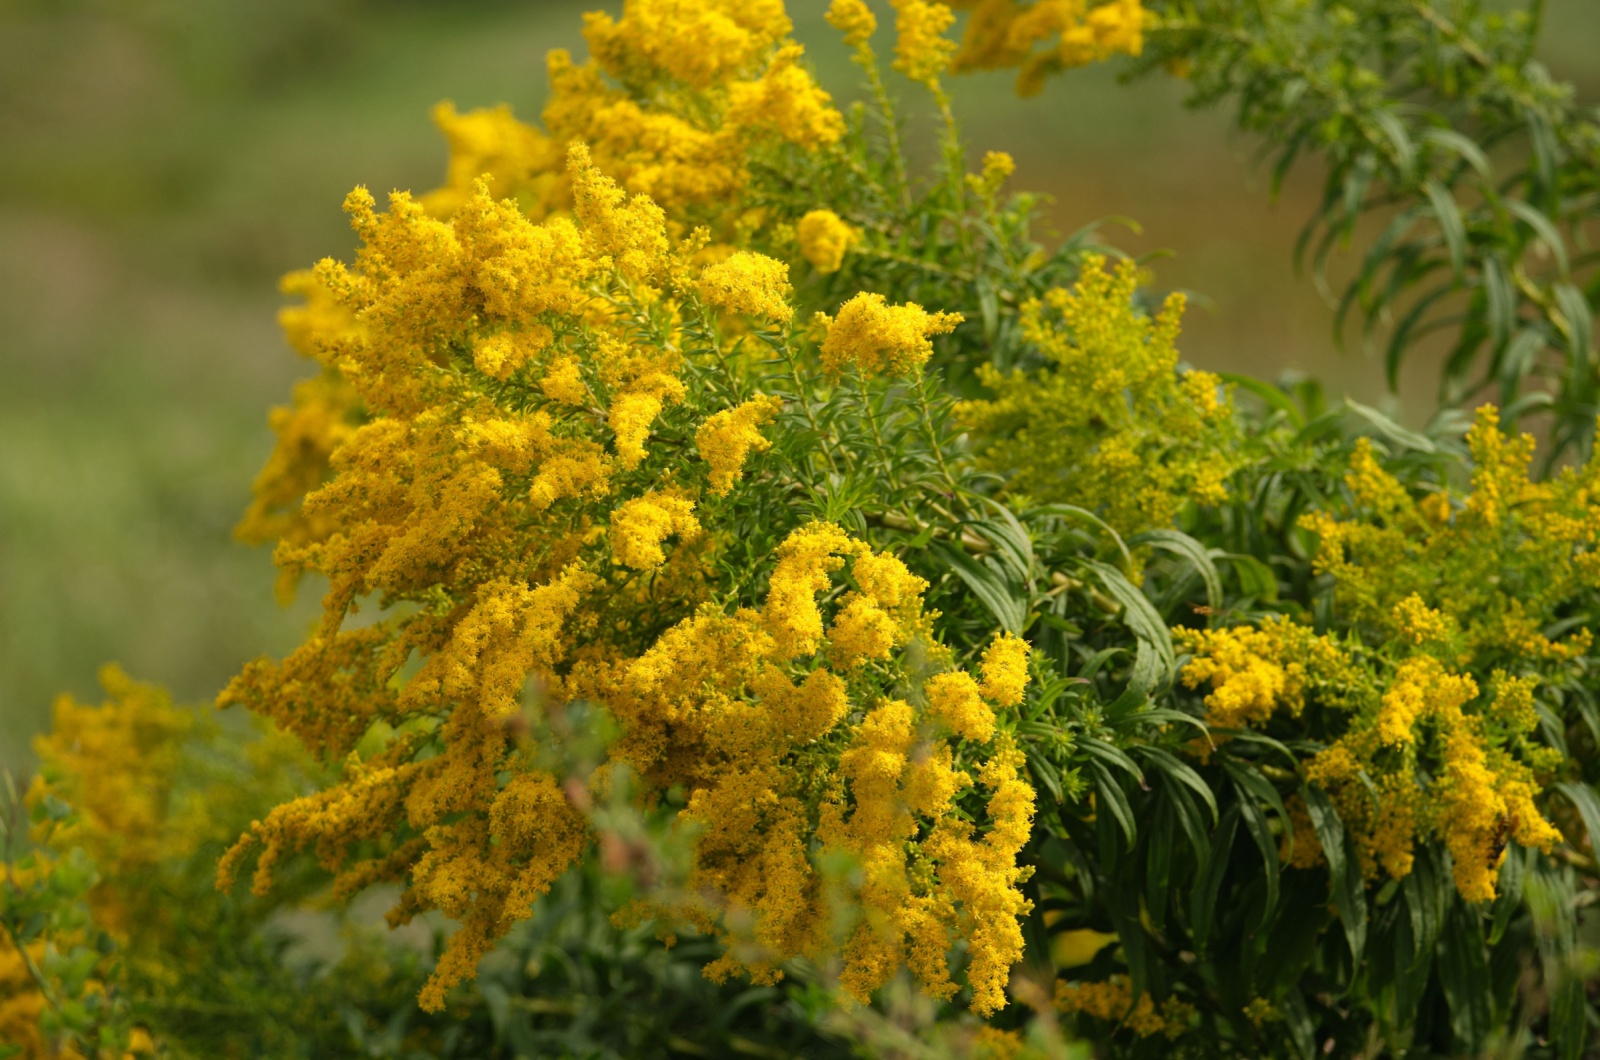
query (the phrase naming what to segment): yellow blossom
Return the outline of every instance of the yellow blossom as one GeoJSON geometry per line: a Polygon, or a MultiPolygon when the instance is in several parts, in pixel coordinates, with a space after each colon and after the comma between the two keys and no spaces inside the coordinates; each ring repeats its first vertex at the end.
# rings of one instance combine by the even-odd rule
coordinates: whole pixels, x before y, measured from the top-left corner
{"type": "Polygon", "coordinates": [[[765,452],[771,444],[760,432],[760,428],[774,418],[782,408],[781,400],[773,396],[759,395],[736,407],[713,414],[696,430],[695,442],[700,455],[709,464],[709,479],[712,493],[725,496],[742,475],[744,463],[751,452],[765,452]]]}
{"type": "Polygon", "coordinates": [[[826,15],[828,23],[844,34],[845,42],[853,48],[866,43],[878,28],[876,18],[864,0],[832,0],[826,15]]]}
{"type": "Polygon", "coordinates": [[[929,679],[925,687],[928,698],[930,715],[944,723],[964,739],[985,743],[992,738],[995,727],[994,710],[983,701],[978,684],[964,670],[936,675],[929,679]]]}
{"type": "Polygon", "coordinates": [[[827,274],[839,271],[846,253],[859,239],[859,233],[830,210],[816,209],[805,214],[798,223],[796,230],[802,253],[818,272],[827,274]]]}
{"type": "Polygon", "coordinates": [[[787,322],[794,312],[786,300],[789,291],[788,265],[757,253],[738,251],[722,261],[703,269],[698,284],[699,294],[709,304],[729,312],[787,322]]]}
{"type": "Polygon", "coordinates": [[[666,560],[661,545],[669,537],[692,538],[700,532],[700,523],[692,516],[693,505],[683,498],[651,492],[625,502],[612,512],[609,533],[613,554],[619,563],[637,570],[648,570],[659,566],[666,560]]]}
{"type": "Polygon", "coordinates": [[[1014,707],[1022,702],[1024,688],[1028,679],[1027,662],[1030,649],[1025,641],[1011,633],[1003,633],[985,650],[982,661],[983,684],[982,695],[1001,707],[1014,707]]]}
{"type": "Polygon", "coordinates": [[[897,35],[895,68],[912,80],[934,86],[947,68],[956,50],[956,44],[942,35],[954,21],[954,14],[946,4],[930,0],[891,0],[895,9],[897,35]]]}
{"type": "Polygon", "coordinates": [[[1215,504],[1226,498],[1225,481],[1244,461],[1230,403],[1219,396],[1215,376],[1179,372],[1176,341],[1184,302],[1172,296],[1153,320],[1134,307],[1138,267],[1130,260],[1110,269],[1099,255],[1086,255],[1077,285],[1071,290],[1054,289],[1022,309],[1022,327],[1027,340],[1045,356],[1046,367],[1036,372],[1003,374],[988,365],[980,366],[979,379],[996,397],[959,404],[958,414],[974,432],[981,467],[1007,475],[1011,489],[1041,501],[1063,501],[1095,510],[1122,534],[1166,526],[1186,501],[1215,504]]]}
{"type": "Polygon", "coordinates": [[[933,354],[931,336],[951,332],[963,319],[960,314],[943,312],[929,314],[918,304],[890,305],[880,293],[862,292],[844,303],[835,319],[818,314],[818,322],[826,328],[826,334],[821,350],[824,370],[832,374],[840,373],[846,364],[852,364],[868,377],[884,372],[900,375],[910,374],[920,369],[933,354]]]}

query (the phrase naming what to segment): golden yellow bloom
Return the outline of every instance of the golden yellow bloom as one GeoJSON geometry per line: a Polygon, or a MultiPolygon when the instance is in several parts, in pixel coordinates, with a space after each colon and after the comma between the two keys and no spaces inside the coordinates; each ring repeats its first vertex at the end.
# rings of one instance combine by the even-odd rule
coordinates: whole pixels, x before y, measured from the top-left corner
{"type": "Polygon", "coordinates": [[[799,44],[790,44],[778,50],[759,80],[733,82],[728,89],[727,127],[741,137],[759,139],[761,133],[774,134],[783,141],[808,149],[815,149],[836,143],[845,133],[843,116],[833,107],[831,96],[819,87],[808,72],[799,64],[804,51],[799,44]]]}
{"type": "Polygon", "coordinates": [[[701,297],[709,304],[729,312],[786,322],[792,317],[793,311],[786,300],[789,290],[787,265],[764,255],[739,250],[722,261],[709,266],[702,271],[697,287],[701,297]]]}
{"type": "Polygon", "coordinates": [[[957,71],[1019,67],[1017,90],[1022,96],[1037,94],[1050,74],[1121,54],[1135,56],[1142,52],[1143,31],[1149,15],[1138,0],[1113,0],[1096,4],[1091,0],[1039,0],[1023,7],[1014,0],[953,0],[954,7],[972,9],[954,67],[957,71]]]}
{"type": "Polygon", "coordinates": [[[1205,700],[1208,724],[1228,728],[1262,724],[1277,710],[1296,716],[1304,709],[1306,689],[1313,683],[1350,687],[1357,683],[1346,660],[1331,638],[1316,635],[1309,629],[1281,617],[1264,621],[1259,627],[1239,626],[1216,630],[1174,629],[1174,641],[1195,655],[1182,671],[1183,684],[1193,689],[1208,680],[1213,687],[1205,700]]]}
{"type": "Polygon", "coordinates": [[[883,295],[864,291],[845,302],[835,319],[818,313],[818,323],[827,329],[821,349],[823,368],[831,374],[839,374],[847,363],[869,376],[885,372],[902,375],[918,371],[932,356],[931,336],[951,332],[963,319],[960,314],[944,312],[929,314],[918,304],[888,305],[883,295]]]}
{"type": "Polygon", "coordinates": [[[1408,500],[1403,486],[1380,466],[1375,458],[1370,440],[1364,436],[1356,440],[1355,448],[1345,480],[1360,505],[1366,506],[1379,516],[1391,516],[1405,506],[1408,500]]]}
{"type": "Polygon", "coordinates": [[[954,14],[947,5],[936,0],[891,0],[896,12],[897,35],[895,68],[912,80],[936,87],[939,78],[947,69],[956,50],[956,44],[942,35],[954,21],[954,14]]]}
{"type": "Polygon", "coordinates": [[[1419,594],[1413,593],[1396,604],[1393,610],[1394,621],[1402,636],[1413,645],[1442,641],[1450,636],[1452,624],[1444,614],[1427,606],[1419,594]]]}
{"type": "Polygon", "coordinates": [[[574,406],[583,406],[590,396],[582,377],[580,361],[576,356],[564,354],[551,359],[540,382],[541,392],[551,401],[574,406]]]}
{"type": "Polygon", "coordinates": [[[675,536],[687,540],[699,534],[702,527],[693,515],[693,504],[679,497],[651,492],[625,502],[612,512],[609,533],[613,554],[619,563],[637,570],[648,570],[660,566],[666,558],[661,546],[668,537],[675,536]]]}
{"type": "Polygon", "coordinates": [[[644,80],[661,75],[702,90],[751,65],[792,30],[781,0],[626,0],[620,21],[600,11],[586,16],[585,35],[596,58],[618,77],[644,80]]]}
{"type": "Polygon", "coordinates": [[[839,271],[846,253],[859,239],[859,233],[830,210],[816,209],[805,214],[797,224],[796,231],[802,254],[820,273],[827,274],[839,271]]]}
{"type": "Polygon", "coordinates": [[[1004,183],[1015,171],[1015,162],[1011,155],[1005,152],[988,151],[985,155],[980,173],[967,175],[967,183],[974,193],[986,199],[992,199],[1004,183]]]}
{"type": "Polygon", "coordinates": [[[773,419],[782,408],[781,400],[773,396],[758,395],[736,407],[713,414],[696,430],[695,441],[700,455],[710,465],[709,478],[712,493],[720,496],[728,493],[732,486],[742,475],[744,464],[750,452],[765,452],[771,444],[760,432],[760,428],[773,419]]]}
{"type": "Polygon", "coordinates": [[[1071,291],[1056,289],[1022,308],[1024,337],[1047,358],[1047,367],[1035,373],[1003,375],[988,364],[980,367],[979,378],[997,397],[961,403],[957,413],[975,433],[981,467],[1008,475],[1011,489],[1040,501],[1063,501],[1095,510],[1123,535],[1168,525],[1184,502],[1217,503],[1226,497],[1224,482],[1244,460],[1230,402],[1218,397],[1218,379],[1202,373],[1180,373],[1175,343],[1184,302],[1174,295],[1153,320],[1136,309],[1137,266],[1129,260],[1109,269],[1104,258],[1086,254],[1079,280],[1071,291]]]}
{"type": "Polygon", "coordinates": [[[1122,976],[1112,976],[1106,981],[1073,983],[1058,980],[1054,1004],[1062,1012],[1083,1014],[1106,1022],[1125,1025],[1142,1039],[1160,1034],[1175,1040],[1187,1031],[1194,1013],[1193,1007],[1170,996],[1158,1010],[1148,993],[1134,998],[1128,980],[1122,976]]]}
{"type": "Polygon", "coordinates": [[[982,743],[988,742],[993,736],[995,725],[993,709],[983,701],[977,682],[965,670],[936,675],[928,680],[925,687],[930,715],[939,720],[964,739],[982,743]]]}
{"type": "Polygon", "coordinates": [[[844,34],[845,42],[853,48],[866,43],[878,28],[876,18],[864,0],[832,0],[826,18],[830,25],[844,34]]]}
{"type": "Polygon", "coordinates": [[[982,661],[983,684],[981,693],[998,706],[1007,707],[1016,706],[1022,702],[1024,688],[1028,680],[1027,662],[1030,649],[1026,642],[1010,633],[1001,633],[984,653],[982,661]]]}
{"type": "Polygon", "coordinates": [[[497,194],[525,199],[533,214],[541,217],[548,209],[564,162],[560,145],[538,130],[515,119],[511,108],[505,104],[461,114],[447,100],[435,106],[431,116],[449,144],[450,156],[444,185],[421,199],[424,206],[434,217],[445,218],[455,213],[472,194],[475,182],[486,177],[497,194]]]}

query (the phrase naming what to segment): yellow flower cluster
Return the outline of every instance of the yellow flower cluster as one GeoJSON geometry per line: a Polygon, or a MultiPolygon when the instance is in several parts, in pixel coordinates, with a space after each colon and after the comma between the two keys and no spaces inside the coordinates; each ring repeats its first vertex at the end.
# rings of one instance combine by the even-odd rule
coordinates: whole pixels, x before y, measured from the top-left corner
{"type": "Polygon", "coordinates": [[[949,67],[957,45],[942,34],[953,24],[955,16],[949,6],[936,0],[891,0],[896,12],[897,41],[894,68],[913,80],[935,88],[939,78],[949,67]]]}
{"type": "Polygon", "coordinates": [[[1269,618],[1259,626],[1239,626],[1216,630],[1174,629],[1174,641],[1195,656],[1181,673],[1185,686],[1193,689],[1208,681],[1212,687],[1205,699],[1207,724],[1227,729],[1262,725],[1278,710],[1297,717],[1304,708],[1308,687],[1315,686],[1325,697],[1337,696],[1340,688],[1355,689],[1359,678],[1332,639],[1317,636],[1313,631],[1282,617],[1269,618]]]}
{"type": "Polygon", "coordinates": [[[954,60],[955,71],[1019,67],[1018,90],[1021,95],[1036,95],[1050,74],[1120,55],[1138,56],[1143,48],[1143,33],[1150,16],[1138,0],[1034,0],[1030,4],[1013,0],[952,0],[954,7],[971,10],[960,49],[954,60]]]}
{"type": "Polygon", "coordinates": [[[738,250],[722,261],[703,269],[699,283],[699,293],[706,303],[731,313],[785,322],[791,319],[793,312],[786,299],[789,293],[787,265],[764,255],[738,250]]]}
{"type": "Polygon", "coordinates": [[[1071,291],[1058,289],[1023,308],[1023,332],[1048,362],[1038,372],[1002,374],[988,365],[979,366],[980,381],[997,393],[996,399],[965,402],[957,411],[980,439],[980,466],[1008,475],[1011,489],[1040,501],[1065,501],[1099,511],[1118,532],[1129,533],[1168,524],[1185,501],[1214,504],[1226,497],[1224,482],[1242,461],[1230,401],[1218,396],[1220,380],[1206,372],[1179,373],[1176,339],[1184,299],[1172,295],[1155,320],[1142,315],[1132,304],[1139,271],[1129,260],[1110,270],[1102,257],[1087,255],[1080,280],[1071,291]]]}
{"type": "Polygon", "coordinates": [[[791,534],[777,551],[765,607],[727,613],[706,606],[672,628],[638,658],[578,663],[559,686],[565,695],[602,701],[624,724],[624,736],[612,754],[641,773],[654,791],[677,785],[691,793],[680,823],[694,832],[695,866],[687,889],[701,897],[635,911],[714,930],[719,909],[739,912],[722,923],[726,953],[706,970],[714,979],[744,973],[761,983],[779,979],[778,962],[792,955],[822,956],[832,943],[826,876],[815,868],[808,845],[847,855],[859,865],[861,920],[845,944],[841,982],[862,1001],[902,967],[909,967],[929,993],[946,998],[955,992],[947,957],[955,937],[968,937],[973,1008],[986,1014],[1004,1005],[1004,984],[1023,947],[1017,918],[1027,911],[1015,858],[1029,833],[1034,793],[1020,776],[1021,755],[991,731],[992,748],[977,769],[976,787],[987,792],[988,832],[976,837],[955,802],[975,782],[905,700],[878,698],[854,727],[845,723],[863,681],[862,661],[887,662],[925,630],[919,595],[926,584],[892,557],[872,552],[831,524],[811,524],[791,534]],[[858,588],[841,597],[830,625],[817,601],[847,565],[858,588]]]}
{"type": "Polygon", "coordinates": [[[1056,987],[1055,1004],[1058,1011],[1080,1014],[1128,1028],[1142,1039],[1162,1035],[1173,1041],[1189,1031],[1195,1011],[1193,1006],[1174,997],[1169,997],[1158,1007],[1147,993],[1134,999],[1129,981],[1124,976],[1113,976],[1104,981],[1073,983],[1059,981],[1056,987]]]}
{"type": "Polygon", "coordinates": [[[1335,577],[1337,605],[1348,618],[1409,642],[1439,641],[1474,660],[1512,667],[1526,659],[1562,660],[1583,652],[1592,640],[1587,629],[1575,630],[1559,643],[1543,635],[1560,604],[1580,591],[1600,586],[1600,562],[1595,559],[1600,536],[1600,462],[1566,470],[1545,482],[1528,477],[1534,442],[1530,435],[1512,439],[1499,431],[1497,411],[1485,405],[1467,438],[1474,465],[1468,494],[1455,503],[1444,490],[1417,499],[1376,462],[1369,442],[1358,443],[1346,480],[1357,507],[1348,519],[1317,512],[1302,523],[1317,534],[1316,570],[1335,577]]]}
{"type": "Polygon", "coordinates": [[[771,396],[759,395],[736,407],[716,413],[706,419],[696,431],[695,442],[698,452],[709,466],[709,482],[711,493],[724,496],[742,476],[745,462],[751,452],[765,452],[771,444],[760,432],[761,427],[770,422],[782,408],[782,400],[771,396]]]}
{"type": "Polygon", "coordinates": [[[739,216],[751,159],[786,144],[809,150],[836,143],[844,131],[843,118],[800,63],[801,48],[787,40],[791,25],[780,0],[628,0],[619,19],[600,12],[587,17],[585,32],[592,58],[580,66],[562,49],[549,54],[551,95],[543,114],[545,133],[518,124],[500,110],[441,120],[453,149],[447,185],[428,200],[442,212],[469,197],[471,181],[486,171],[508,181],[495,192],[516,195],[533,217],[541,217],[560,202],[557,179],[566,143],[587,142],[597,162],[632,192],[647,194],[678,217],[684,210],[697,211],[708,221],[739,216]]]}
{"type": "MultiPolygon", "coordinates": [[[[307,518],[300,507],[304,496],[326,480],[331,453],[351,435],[363,418],[355,394],[335,367],[326,367],[317,375],[295,385],[290,405],[272,409],[268,422],[276,438],[275,448],[254,482],[252,501],[235,531],[237,538],[255,544],[287,539],[299,546],[326,536],[330,528],[326,521],[307,518]]],[[[280,284],[284,293],[304,297],[303,304],[282,309],[278,318],[287,341],[300,355],[316,360],[318,344],[334,345],[358,339],[359,327],[337,297],[308,270],[288,274],[280,284]]],[[[285,599],[293,592],[294,578],[280,578],[279,596],[285,599]]]]}
{"type": "MultiPolygon", "coordinates": [[[[420,1000],[432,1010],[591,843],[581,791],[624,766],[652,801],[675,788],[688,800],[677,818],[694,851],[687,900],[663,899],[647,912],[722,935],[726,952],[706,972],[774,980],[784,959],[834,953],[831,884],[817,863],[842,856],[860,865],[859,918],[843,950],[845,984],[862,998],[904,966],[941,998],[954,993],[947,953],[965,939],[974,1008],[993,1012],[1022,949],[1019,852],[1029,836],[1034,795],[997,713],[1020,702],[1027,677],[1025,644],[1006,637],[984,653],[981,686],[932,641],[920,577],[828,523],[794,529],[765,560],[765,604],[736,607],[749,590],[714,581],[734,540],[699,507],[705,494],[727,495],[783,406],[774,398],[728,390],[739,360],[705,331],[741,327],[790,317],[784,264],[750,253],[702,255],[703,239],[675,240],[667,213],[604,176],[581,144],[567,152],[573,214],[538,222],[481,183],[442,221],[404,193],[381,215],[363,191],[347,203],[362,244],[354,266],[322,262],[315,290],[339,309],[340,330],[316,330],[308,345],[347,384],[363,414],[327,456],[328,478],[307,495],[300,514],[327,530],[280,544],[279,563],[328,579],[322,623],[287,658],[248,665],[219,700],[257,710],[345,769],[339,782],[267,813],[222,860],[218,884],[228,888],[253,856],[255,890],[265,891],[283,859],[309,847],[344,895],[383,881],[403,886],[392,922],[434,909],[459,922],[420,1000]],[[607,767],[593,776],[558,776],[523,718],[533,688],[550,703],[592,702],[622,725],[607,767]],[[956,726],[933,710],[930,681],[958,676],[981,692],[987,724],[956,726]],[[376,622],[349,621],[370,600],[388,609],[376,622]],[[705,463],[681,459],[692,444],[705,463]]],[[[716,57],[635,48],[631,35],[671,3],[633,3],[619,22],[591,21],[591,40],[617,77],[720,78],[716,57]]],[[[867,364],[913,367],[953,317],[867,301],[845,355],[867,364]]],[[[735,51],[777,27],[759,4],[691,24],[735,51]]]]}
{"type": "Polygon", "coordinates": [[[908,375],[918,371],[933,355],[931,336],[951,332],[963,319],[960,314],[945,312],[928,313],[918,304],[890,305],[881,293],[861,292],[844,303],[835,319],[819,312],[815,322],[826,331],[821,351],[824,370],[836,376],[851,364],[868,377],[885,372],[897,375],[908,375]]]}
{"type": "MultiPolygon", "coordinates": [[[[1458,500],[1442,489],[1418,498],[1382,467],[1372,443],[1358,442],[1348,469],[1349,511],[1314,513],[1303,522],[1319,537],[1314,569],[1334,576],[1336,615],[1354,631],[1347,641],[1317,635],[1283,618],[1225,630],[1175,632],[1195,656],[1183,674],[1189,687],[1211,682],[1206,704],[1214,721],[1264,727],[1278,714],[1297,715],[1309,698],[1347,713],[1343,733],[1305,764],[1306,777],[1326,789],[1358,844],[1366,874],[1408,875],[1418,841],[1435,838],[1451,851],[1457,891],[1471,902],[1491,899],[1506,842],[1547,850],[1561,837],[1535,803],[1560,754],[1533,740],[1539,717],[1533,701],[1540,674],[1587,650],[1591,633],[1579,627],[1554,640],[1546,635],[1574,595],[1597,587],[1592,558],[1600,533],[1600,463],[1572,469],[1538,484],[1527,477],[1534,443],[1500,433],[1494,409],[1484,408],[1467,440],[1475,461],[1469,493],[1458,500]]],[[[1317,860],[1308,821],[1294,821],[1294,863],[1317,860]]]]}
{"type": "Polygon", "coordinates": [[[852,47],[858,47],[868,41],[877,30],[877,20],[869,6],[862,0],[832,0],[825,19],[844,35],[846,44],[852,47]]]}
{"type": "Polygon", "coordinates": [[[849,249],[859,241],[860,234],[830,209],[816,209],[805,214],[796,225],[796,233],[802,254],[819,273],[828,274],[839,270],[849,249]]]}

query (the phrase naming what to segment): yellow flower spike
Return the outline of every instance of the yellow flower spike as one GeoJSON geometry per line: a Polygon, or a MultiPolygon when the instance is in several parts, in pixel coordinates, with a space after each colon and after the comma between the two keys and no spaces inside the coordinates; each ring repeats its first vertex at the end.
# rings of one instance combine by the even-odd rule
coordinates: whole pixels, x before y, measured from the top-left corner
{"type": "Polygon", "coordinates": [[[778,51],[761,77],[757,80],[734,82],[729,86],[727,127],[746,137],[760,130],[769,130],[786,142],[809,150],[837,143],[845,133],[844,118],[832,103],[832,97],[817,84],[808,71],[799,64],[804,49],[798,44],[789,44],[778,51]]]}
{"type": "Polygon", "coordinates": [[[1056,289],[1021,308],[1023,335],[1047,360],[1038,372],[1003,375],[988,365],[979,368],[980,380],[996,397],[959,403],[956,414],[974,431],[980,467],[1007,475],[1011,489],[1040,501],[1066,501],[1098,511],[1121,534],[1167,526],[1186,502],[1216,503],[1226,498],[1225,481],[1246,459],[1231,404],[1214,375],[1180,372],[1176,342],[1183,305],[1182,298],[1169,298],[1153,320],[1137,307],[1138,267],[1130,261],[1110,267],[1102,256],[1086,255],[1077,284],[1070,290],[1056,289]]]}
{"type": "Polygon", "coordinates": [[[897,35],[895,68],[909,78],[932,88],[937,86],[939,78],[948,68],[958,46],[942,34],[953,24],[955,16],[948,6],[935,0],[891,0],[896,12],[897,35]]]}
{"type": "Polygon", "coordinates": [[[819,315],[818,321],[827,328],[821,347],[822,363],[825,371],[835,376],[851,363],[867,376],[886,372],[899,375],[910,374],[920,369],[933,354],[931,336],[951,332],[964,319],[960,314],[946,312],[928,313],[918,304],[890,305],[882,295],[863,291],[844,303],[835,319],[819,315]]]}
{"type": "Polygon", "coordinates": [[[1030,649],[1026,642],[1010,633],[1001,633],[984,652],[982,662],[983,683],[982,694],[989,700],[1002,707],[1012,707],[1021,704],[1025,687],[1029,679],[1027,665],[1030,649]]]}
{"type": "Polygon", "coordinates": [[[775,396],[758,395],[737,407],[713,414],[697,429],[695,437],[697,450],[710,467],[709,477],[712,494],[725,496],[742,476],[744,463],[751,452],[765,452],[772,445],[760,432],[760,428],[774,419],[782,408],[782,401],[775,396]]]}
{"type": "Polygon", "coordinates": [[[637,280],[648,280],[666,271],[670,248],[665,229],[665,214],[649,197],[635,195],[630,200],[624,190],[594,166],[587,145],[573,142],[568,152],[568,169],[572,181],[575,211],[583,224],[585,241],[599,254],[610,257],[625,276],[637,280]]]}
{"type": "Polygon", "coordinates": [[[781,0],[627,0],[620,21],[601,11],[586,15],[584,35],[596,59],[614,76],[624,80],[663,76],[697,89],[707,89],[750,65],[792,31],[781,0]]]}
{"type": "Polygon", "coordinates": [[[783,322],[789,321],[794,313],[786,299],[790,291],[787,265],[764,255],[739,250],[727,258],[702,270],[697,286],[700,295],[708,304],[728,312],[783,322]]]}
{"type": "Polygon", "coordinates": [[[691,539],[701,532],[700,524],[693,516],[693,504],[679,497],[652,492],[626,502],[612,513],[609,536],[613,554],[619,563],[637,570],[650,570],[663,564],[666,558],[661,546],[668,537],[676,535],[682,539],[691,539]]]}
{"type": "Polygon", "coordinates": [[[615,452],[620,466],[629,469],[637,467],[647,455],[644,445],[651,427],[663,407],[662,398],[648,393],[625,393],[614,398],[606,417],[613,431],[615,452]]]}
{"type": "Polygon", "coordinates": [[[968,175],[966,179],[969,187],[974,193],[985,199],[993,199],[1003,184],[1015,172],[1016,164],[1010,153],[990,151],[985,155],[980,173],[968,175]]]}
{"type": "Polygon", "coordinates": [[[819,273],[828,274],[839,271],[848,250],[858,242],[860,237],[856,229],[846,223],[833,211],[825,209],[815,209],[803,215],[796,228],[796,234],[803,255],[819,273]]]}
{"type": "Polygon", "coordinates": [[[1393,620],[1402,637],[1411,644],[1418,646],[1431,642],[1445,641],[1451,634],[1453,623],[1442,612],[1428,607],[1418,593],[1412,593],[1394,606],[1393,620]]]}
{"type": "Polygon", "coordinates": [[[828,23],[843,34],[847,45],[857,47],[867,42],[877,30],[877,19],[864,0],[832,0],[825,17],[828,23]]]}
{"type": "Polygon", "coordinates": [[[1125,1025],[1142,1039],[1162,1034],[1171,1040],[1181,1037],[1188,1029],[1195,1010],[1192,1006],[1170,996],[1158,1009],[1147,993],[1134,999],[1129,981],[1124,976],[1112,976],[1106,981],[1073,983],[1058,981],[1054,1000],[1057,1009],[1066,1013],[1078,1013],[1113,1024],[1125,1025]]]}
{"type": "Polygon", "coordinates": [[[1402,485],[1377,463],[1370,439],[1362,437],[1357,439],[1345,481],[1360,504],[1370,508],[1378,515],[1388,517],[1409,506],[1409,497],[1402,485]]]}
{"type": "Polygon", "coordinates": [[[763,611],[763,619],[776,644],[779,657],[788,658],[815,651],[823,636],[823,620],[815,599],[817,593],[826,591],[831,585],[831,574],[844,566],[843,556],[855,556],[867,551],[866,545],[853,540],[838,527],[829,523],[814,522],[790,534],[778,548],[776,566],[771,577],[767,604],[763,611]]]}
{"type": "Polygon", "coordinates": [[[978,684],[967,672],[958,670],[933,676],[925,683],[924,690],[928,699],[930,716],[942,722],[964,739],[986,744],[993,736],[995,725],[993,709],[983,701],[978,684]]]}
{"type": "Polygon", "coordinates": [[[473,363],[478,370],[496,379],[504,380],[521,368],[549,346],[553,339],[553,334],[547,326],[537,325],[524,333],[500,332],[481,337],[473,345],[473,363]]]}
{"type": "Polygon", "coordinates": [[[432,118],[448,143],[450,154],[444,185],[422,198],[421,202],[429,214],[440,219],[453,215],[471,195],[476,181],[486,177],[497,194],[517,198],[525,190],[531,190],[535,217],[547,213],[547,204],[562,163],[560,145],[541,131],[516,119],[510,107],[504,104],[460,114],[448,100],[433,107],[432,118]]]}
{"type": "Polygon", "coordinates": [[[582,378],[580,363],[578,357],[568,354],[562,354],[551,359],[539,384],[541,391],[547,399],[559,403],[574,406],[582,406],[590,400],[590,394],[582,378]]]}

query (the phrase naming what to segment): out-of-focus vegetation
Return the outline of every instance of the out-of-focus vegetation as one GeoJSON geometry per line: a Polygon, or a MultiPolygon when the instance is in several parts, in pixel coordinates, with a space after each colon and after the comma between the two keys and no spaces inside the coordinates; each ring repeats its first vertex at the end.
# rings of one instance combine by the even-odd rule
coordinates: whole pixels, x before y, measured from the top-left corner
{"type": "MultiPolygon", "coordinates": [[[[351,186],[429,188],[442,172],[444,145],[418,133],[419,118],[441,97],[466,107],[505,101],[532,117],[542,104],[544,51],[576,44],[582,2],[368,3],[12,3],[0,6],[0,443],[0,760],[20,762],[56,691],[92,694],[96,666],[113,657],[190,699],[209,697],[247,656],[288,647],[310,614],[274,606],[269,555],[234,544],[229,535],[270,439],[263,412],[303,369],[277,334],[275,278],[287,269],[352,245],[337,203],[351,186]]],[[[1158,285],[1190,288],[1210,299],[1215,311],[1190,313],[1183,350],[1194,364],[1274,376],[1282,369],[1315,370],[1333,389],[1373,402],[1382,396],[1381,365],[1332,352],[1326,307],[1287,267],[1294,234],[1315,196],[1315,173],[1291,184],[1280,207],[1265,211],[1266,174],[1250,163],[1257,144],[1224,135],[1226,116],[1183,113],[1181,83],[1156,78],[1118,87],[1114,67],[1093,67],[1057,81],[1040,99],[1018,105],[1005,74],[967,79],[957,100],[976,146],[1008,149],[1019,159],[1019,183],[1054,194],[1053,220],[1063,232],[1110,213],[1138,218],[1144,234],[1120,233],[1116,241],[1132,253],[1171,247],[1176,257],[1156,263],[1158,285]]],[[[1599,79],[1589,62],[1600,28],[1582,0],[1552,0],[1543,47],[1555,73],[1590,91],[1599,79]]],[[[796,6],[797,30],[831,84],[851,83],[842,46],[822,26],[822,4],[796,6]]],[[[1430,397],[1432,367],[1417,363],[1401,385],[1430,397]]]]}

